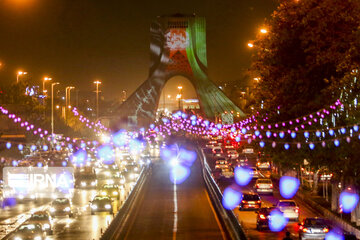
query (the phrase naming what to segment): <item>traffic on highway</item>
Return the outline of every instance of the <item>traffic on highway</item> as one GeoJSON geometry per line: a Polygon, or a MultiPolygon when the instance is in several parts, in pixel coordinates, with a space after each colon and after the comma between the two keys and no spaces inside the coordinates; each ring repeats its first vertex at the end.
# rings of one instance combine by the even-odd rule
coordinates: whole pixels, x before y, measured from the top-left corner
{"type": "MultiPolygon", "coordinates": [[[[316,209],[310,206],[295,195],[290,198],[282,196],[279,187],[279,176],[273,171],[274,167],[270,159],[252,145],[247,143],[239,145],[236,141],[227,139],[217,136],[212,139],[207,139],[202,145],[203,147],[202,151],[206,157],[207,163],[212,170],[212,176],[225,196],[224,192],[228,189],[236,190],[241,196],[239,202],[231,207],[239,222],[244,229],[247,236],[251,239],[280,239],[284,238],[288,235],[293,239],[325,239],[326,234],[334,230],[346,236],[346,239],[356,239],[355,236],[341,229],[341,227],[324,216],[316,209]],[[276,223],[271,223],[272,212],[279,212],[285,219],[283,226],[277,229],[276,223]],[[242,180],[235,178],[241,176],[247,175],[239,170],[245,169],[250,174],[245,184],[238,183],[242,180]]],[[[285,187],[291,188],[291,184],[285,187]]],[[[225,208],[227,202],[223,202],[225,208]]]]}
{"type": "Polygon", "coordinates": [[[0,213],[1,217],[0,232],[0,238],[16,240],[32,239],[36,240],[47,239],[99,239],[107,228],[128,197],[143,170],[147,167],[153,157],[156,157],[156,150],[149,149],[132,155],[127,147],[123,147],[117,151],[115,161],[110,164],[105,164],[103,160],[97,156],[96,148],[87,147],[82,150],[75,147],[66,151],[57,151],[37,152],[15,162],[4,163],[4,179],[1,189],[2,196],[0,213]],[[86,156],[79,154],[86,152],[86,156]]]}

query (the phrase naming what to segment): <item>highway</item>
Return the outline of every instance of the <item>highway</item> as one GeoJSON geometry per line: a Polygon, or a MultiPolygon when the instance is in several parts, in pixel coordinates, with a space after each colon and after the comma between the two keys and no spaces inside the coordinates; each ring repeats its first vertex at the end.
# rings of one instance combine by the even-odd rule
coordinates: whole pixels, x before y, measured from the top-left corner
{"type": "MultiPolygon", "coordinates": [[[[293,239],[298,239],[298,228],[299,230],[298,222],[293,221],[289,221],[286,227],[283,231],[276,233],[269,230],[264,230],[258,231],[256,228],[256,219],[257,215],[254,210],[246,210],[240,211],[239,208],[234,208],[234,213],[237,217],[249,239],[267,239],[269,240],[284,239],[286,230],[290,232],[293,239]]],[[[255,192],[254,186],[256,179],[254,179],[246,186],[241,187],[234,182],[236,181],[232,178],[233,179],[223,179],[218,182],[219,187],[222,191],[230,185],[242,192],[255,192]]],[[[261,202],[263,207],[270,207],[277,203],[281,199],[285,199],[280,196],[278,186],[277,187],[274,181],[274,191],[273,195],[260,194],[261,202]]],[[[307,217],[322,217],[317,212],[295,196],[294,199],[298,205],[300,209],[300,222],[307,217]]],[[[206,156],[209,166],[213,168],[214,164],[214,158],[212,154],[206,154],[206,156]]],[[[248,157],[250,166],[255,166],[255,158],[248,157]]],[[[270,171],[260,171],[261,175],[268,177],[270,176],[270,171]]]]}
{"type": "Polygon", "coordinates": [[[124,230],[124,234],[122,239],[215,239],[226,239],[226,237],[209,199],[201,173],[200,164],[198,159],[191,168],[191,174],[187,180],[181,184],[175,185],[169,180],[169,167],[164,163],[158,163],[154,165],[152,174],[148,185],[139,197],[140,201],[136,206],[124,230]]]}

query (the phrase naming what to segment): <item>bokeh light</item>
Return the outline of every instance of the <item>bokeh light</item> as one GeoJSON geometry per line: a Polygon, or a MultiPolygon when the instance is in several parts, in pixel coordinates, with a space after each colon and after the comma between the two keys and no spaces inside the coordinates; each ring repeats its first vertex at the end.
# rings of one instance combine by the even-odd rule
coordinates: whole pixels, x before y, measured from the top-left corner
{"type": "Polygon", "coordinates": [[[227,209],[231,210],[235,208],[239,205],[242,200],[242,193],[230,187],[229,187],[224,190],[223,195],[222,203],[225,209],[227,209]]]}
{"type": "Polygon", "coordinates": [[[243,186],[247,185],[251,180],[252,178],[251,169],[242,167],[236,167],[234,171],[234,177],[237,184],[243,186]]]}
{"type": "Polygon", "coordinates": [[[185,166],[179,165],[181,164],[177,164],[173,166],[170,171],[170,181],[175,184],[180,184],[184,182],[190,175],[190,171],[191,172],[189,168],[185,166]]]}
{"type": "Polygon", "coordinates": [[[293,197],[296,193],[298,190],[300,185],[300,181],[296,178],[288,176],[282,176],[279,182],[279,188],[281,196],[287,199],[289,199],[293,197]]]}
{"type": "Polygon", "coordinates": [[[284,217],[283,213],[278,210],[274,209],[276,210],[271,211],[270,215],[269,224],[269,229],[274,232],[278,232],[283,230],[287,224],[288,223],[288,219],[284,217]]]}
{"type": "Polygon", "coordinates": [[[341,193],[339,198],[339,202],[343,212],[348,213],[352,212],[355,208],[357,205],[359,201],[359,197],[356,193],[352,193],[344,191],[344,192],[341,193]]]}

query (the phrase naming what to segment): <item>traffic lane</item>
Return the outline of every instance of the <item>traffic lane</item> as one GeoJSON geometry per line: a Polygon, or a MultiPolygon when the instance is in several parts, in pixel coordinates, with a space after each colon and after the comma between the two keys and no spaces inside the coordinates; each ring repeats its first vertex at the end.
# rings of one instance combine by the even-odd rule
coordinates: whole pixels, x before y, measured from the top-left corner
{"type": "Polygon", "coordinates": [[[201,173],[201,167],[198,159],[191,168],[191,173],[188,179],[181,184],[175,185],[169,180],[169,166],[163,163],[154,164],[152,174],[149,180],[149,185],[144,189],[139,197],[140,201],[135,207],[133,213],[130,217],[129,224],[124,230],[125,239],[219,239],[223,239],[223,235],[209,200],[201,173]]]}
{"type": "Polygon", "coordinates": [[[12,206],[7,206],[3,208],[0,208],[0,221],[4,221],[5,220],[16,216],[22,213],[30,211],[32,209],[40,207],[49,203],[50,199],[41,199],[37,200],[30,200],[16,201],[14,205],[12,206]]]}
{"type": "MultiPolygon", "coordinates": [[[[293,221],[289,221],[285,229],[279,233],[275,233],[269,230],[257,231],[256,226],[257,215],[254,210],[244,210],[240,211],[238,207],[233,210],[239,221],[243,227],[246,233],[250,239],[281,239],[285,236],[285,232],[288,231],[291,233],[292,237],[298,237],[298,222],[293,221]]],[[[240,186],[235,183],[234,179],[229,179],[225,180],[220,180],[218,184],[222,192],[226,187],[231,187],[241,192],[256,192],[254,187],[255,185],[256,179],[251,180],[251,182],[246,186],[240,186]]],[[[260,194],[261,201],[263,207],[270,207],[276,205],[279,200],[285,198],[282,198],[279,191],[276,185],[274,189],[273,195],[267,194],[260,194]]],[[[300,211],[300,223],[304,218],[311,217],[321,217],[314,210],[310,208],[304,203],[296,198],[295,197],[294,201],[298,204],[300,211]]]]}
{"type": "Polygon", "coordinates": [[[77,190],[74,195],[72,202],[75,210],[74,218],[64,217],[56,217],[54,220],[54,228],[53,235],[49,235],[49,239],[98,239],[101,237],[102,233],[110,224],[114,216],[118,211],[125,200],[130,190],[130,184],[124,184],[126,185],[125,189],[121,190],[119,200],[114,200],[113,205],[113,214],[107,213],[95,213],[95,215],[91,215],[91,211],[89,203],[98,193],[96,190],[77,190]]]}

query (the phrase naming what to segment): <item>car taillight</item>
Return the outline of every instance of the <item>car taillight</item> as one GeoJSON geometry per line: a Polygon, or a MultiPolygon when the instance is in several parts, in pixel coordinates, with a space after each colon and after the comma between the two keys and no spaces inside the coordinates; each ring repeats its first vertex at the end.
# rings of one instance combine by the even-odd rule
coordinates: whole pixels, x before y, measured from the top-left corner
{"type": "Polygon", "coordinates": [[[265,219],[267,218],[262,214],[261,215],[260,213],[259,218],[264,220],[265,219]]]}
{"type": "Polygon", "coordinates": [[[273,184],[270,184],[270,188],[273,188],[273,184]]]}
{"type": "Polygon", "coordinates": [[[257,201],[255,202],[257,203],[261,203],[261,201],[259,200],[257,201]]]}
{"type": "Polygon", "coordinates": [[[303,231],[304,232],[308,232],[308,229],[307,228],[303,228],[302,232],[303,231]]]}
{"type": "Polygon", "coordinates": [[[299,208],[297,207],[296,206],[295,212],[298,213],[299,212],[299,208]]]}
{"type": "Polygon", "coordinates": [[[327,228],[323,228],[323,232],[326,233],[330,232],[329,231],[329,229],[327,228]]]}
{"type": "Polygon", "coordinates": [[[256,187],[259,188],[260,188],[260,184],[256,184],[256,187]]]}
{"type": "Polygon", "coordinates": [[[244,200],[242,200],[242,203],[246,203],[246,201],[244,200]]]}
{"type": "Polygon", "coordinates": [[[300,225],[299,228],[299,230],[302,230],[303,229],[303,225],[300,225]]]}

